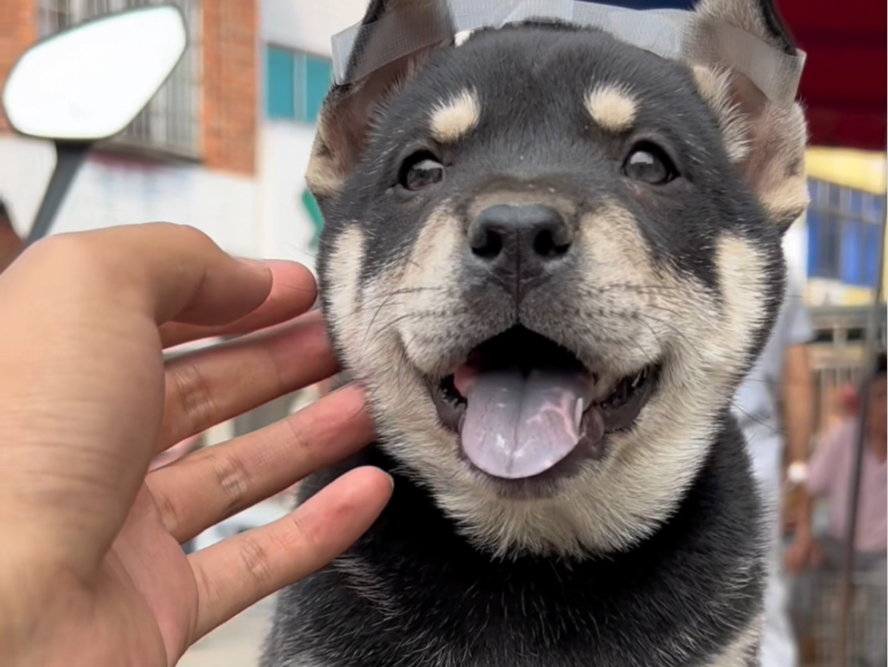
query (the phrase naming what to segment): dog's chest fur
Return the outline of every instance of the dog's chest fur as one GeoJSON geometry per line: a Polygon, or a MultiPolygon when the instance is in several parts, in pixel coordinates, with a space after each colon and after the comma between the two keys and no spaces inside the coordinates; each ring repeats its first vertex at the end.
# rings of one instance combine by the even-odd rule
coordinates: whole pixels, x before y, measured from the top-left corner
{"type": "MultiPolygon", "coordinates": [[[[403,478],[397,478],[394,500],[372,530],[333,565],[283,592],[268,644],[265,667],[387,667],[402,666],[569,667],[641,665],[747,667],[757,660],[757,619],[761,585],[757,532],[758,506],[735,425],[727,422],[703,473],[675,516],[656,536],[627,553],[581,562],[536,558],[496,562],[467,544],[424,492],[403,478]]],[[[311,494],[343,472],[345,467],[308,480],[306,494],[311,494]]],[[[375,450],[346,467],[370,463],[389,469],[392,463],[375,450]]]]}

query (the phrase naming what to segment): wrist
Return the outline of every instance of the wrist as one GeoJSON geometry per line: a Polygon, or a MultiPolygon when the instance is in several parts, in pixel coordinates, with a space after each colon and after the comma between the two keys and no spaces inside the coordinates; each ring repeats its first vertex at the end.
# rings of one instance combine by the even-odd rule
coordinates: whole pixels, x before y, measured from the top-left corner
{"type": "Polygon", "coordinates": [[[55,616],[59,607],[64,607],[66,603],[64,591],[59,573],[38,558],[24,558],[27,554],[0,553],[0,615],[0,646],[3,646],[4,664],[10,666],[47,664],[42,658],[48,638],[45,633],[52,625],[51,619],[55,616]]]}
{"type": "Polygon", "coordinates": [[[787,480],[791,486],[795,487],[804,486],[808,480],[808,465],[806,461],[797,460],[790,463],[787,469],[787,480]]]}

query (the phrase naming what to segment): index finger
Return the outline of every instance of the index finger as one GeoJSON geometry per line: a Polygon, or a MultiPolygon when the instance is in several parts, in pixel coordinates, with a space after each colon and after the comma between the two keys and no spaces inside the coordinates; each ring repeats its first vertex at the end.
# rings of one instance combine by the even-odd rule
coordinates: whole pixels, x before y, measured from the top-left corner
{"type": "Polygon", "coordinates": [[[273,285],[271,291],[262,305],[245,316],[225,324],[209,326],[182,323],[174,321],[161,325],[160,331],[164,347],[168,348],[193,341],[224,336],[237,336],[267,328],[292,319],[311,309],[316,299],[317,292],[314,277],[306,267],[296,263],[280,261],[267,261],[263,263],[270,268],[273,274],[273,285]]]}
{"type": "Polygon", "coordinates": [[[137,288],[135,295],[159,325],[170,321],[208,326],[228,323],[244,316],[256,309],[266,300],[272,288],[272,274],[269,268],[257,262],[237,259],[224,252],[205,234],[191,227],[161,223],[114,228],[98,232],[91,241],[97,253],[116,265],[118,274],[128,276],[137,288]],[[128,268],[123,262],[131,262],[128,268]]]}

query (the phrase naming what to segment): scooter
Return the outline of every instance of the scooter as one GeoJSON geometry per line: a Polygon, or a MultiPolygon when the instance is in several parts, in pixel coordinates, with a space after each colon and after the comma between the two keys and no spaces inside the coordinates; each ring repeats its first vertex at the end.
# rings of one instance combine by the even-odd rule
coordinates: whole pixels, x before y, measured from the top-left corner
{"type": "Polygon", "coordinates": [[[35,44],[18,59],[4,87],[2,101],[10,126],[23,136],[54,141],[57,161],[24,245],[30,245],[48,234],[78,171],[95,144],[119,134],[136,118],[169,77],[185,52],[188,41],[185,21],[179,9],[171,5],[155,5],[103,16],[56,34],[35,44]]]}

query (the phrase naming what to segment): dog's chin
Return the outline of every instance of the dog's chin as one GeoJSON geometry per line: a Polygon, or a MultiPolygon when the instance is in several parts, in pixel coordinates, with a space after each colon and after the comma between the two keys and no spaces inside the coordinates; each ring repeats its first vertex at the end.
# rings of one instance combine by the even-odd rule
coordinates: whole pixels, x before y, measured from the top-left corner
{"type": "Polygon", "coordinates": [[[437,379],[427,378],[426,386],[442,426],[456,436],[462,463],[481,485],[504,497],[527,499],[553,497],[584,470],[608,457],[613,434],[631,431],[646,404],[656,392],[661,371],[661,363],[651,364],[610,382],[599,379],[608,376],[607,368],[594,372],[583,365],[576,356],[545,337],[519,326],[478,344],[452,374],[437,379]]]}

